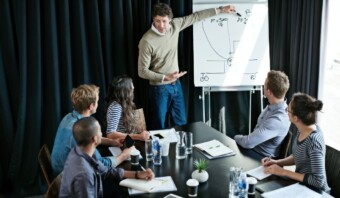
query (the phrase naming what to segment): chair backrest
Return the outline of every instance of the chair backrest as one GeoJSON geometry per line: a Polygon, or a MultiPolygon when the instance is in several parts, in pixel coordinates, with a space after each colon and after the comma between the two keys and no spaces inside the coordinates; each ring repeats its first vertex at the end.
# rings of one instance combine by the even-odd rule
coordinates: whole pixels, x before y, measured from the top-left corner
{"type": "Polygon", "coordinates": [[[59,174],[52,182],[48,189],[46,194],[46,198],[58,198],[59,194],[60,187],[61,185],[61,181],[63,174],[63,172],[59,174]]]}
{"type": "Polygon", "coordinates": [[[288,156],[288,153],[291,145],[292,137],[292,132],[290,131],[289,130],[286,136],[281,144],[280,153],[278,157],[278,159],[282,159],[288,156]]]}
{"type": "Polygon", "coordinates": [[[141,109],[136,109],[135,112],[135,117],[138,123],[139,123],[141,127],[141,131],[145,131],[146,129],[146,125],[144,113],[143,108],[139,108],[141,109]]]}
{"type": "Polygon", "coordinates": [[[44,177],[48,185],[49,186],[50,186],[53,178],[52,173],[51,159],[49,150],[46,144],[44,144],[40,150],[38,156],[38,160],[44,177]]]}
{"type": "Polygon", "coordinates": [[[330,185],[331,191],[331,195],[335,197],[340,197],[340,190],[339,186],[340,176],[340,151],[331,147],[327,145],[326,146],[326,150],[325,165],[327,180],[329,187],[330,185]]]}

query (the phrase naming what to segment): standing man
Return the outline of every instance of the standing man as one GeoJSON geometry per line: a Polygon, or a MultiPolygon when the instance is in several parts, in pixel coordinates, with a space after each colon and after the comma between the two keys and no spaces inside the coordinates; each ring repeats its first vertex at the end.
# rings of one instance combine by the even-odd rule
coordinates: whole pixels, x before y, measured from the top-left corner
{"type": "Polygon", "coordinates": [[[179,71],[178,60],[178,39],[180,31],[196,22],[220,13],[228,13],[235,12],[234,6],[227,6],[200,11],[184,17],[177,18],[173,18],[172,10],[167,4],[159,3],[154,6],[152,16],[153,14],[153,22],[151,28],[145,33],[140,41],[139,46],[138,73],[141,78],[149,80],[150,87],[149,91],[151,108],[151,129],[162,129],[166,127],[165,124],[167,116],[169,115],[174,125],[182,125],[186,124],[186,117],[184,100],[182,88],[179,78],[186,74],[186,71],[179,71]]]}
{"type": "MultiPolygon", "coordinates": [[[[75,122],[80,119],[84,117],[88,117],[95,113],[97,109],[98,105],[99,95],[99,87],[92,85],[83,84],[78,87],[73,89],[71,93],[71,99],[74,110],[70,113],[65,116],[61,122],[58,128],[53,147],[51,157],[52,169],[55,176],[62,172],[64,167],[64,164],[69,153],[76,143],[72,134],[72,128],[75,122]]],[[[129,157],[131,150],[134,148],[132,147],[128,149],[125,149],[119,156],[115,157],[102,157],[98,151],[99,150],[94,150],[98,160],[102,162],[106,166],[111,167],[115,167],[129,157]]],[[[103,138],[102,142],[107,145],[114,146],[123,146],[119,141],[106,138],[103,138]]]]}
{"type": "Polygon", "coordinates": [[[272,70],[268,72],[267,77],[264,84],[264,95],[268,100],[269,104],[262,112],[258,117],[257,124],[254,130],[251,134],[244,136],[240,135],[236,135],[234,138],[237,143],[241,146],[248,149],[253,149],[260,154],[265,157],[277,157],[279,154],[281,144],[288,132],[291,123],[290,123],[287,111],[287,105],[285,95],[289,88],[289,80],[286,74],[280,71],[272,70]]]}
{"type": "MultiPolygon", "coordinates": [[[[59,197],[101,197],[105,196],[106,192],[103,192],[103,188],[102,179],[105,180],[109,179],[113,181],[118,185],[119,181],[123,178],[127,178],[146,179],[150,180],[154,178],[154,174],[150,168],[144,171],[125,171],[119,168],[106,167],[99,161],[97,159],[95,154],[96,148],[101,142],[102,136],[101,128],[97,120],[92,117],[86,117],[76,121],[73,127],[73,136],[77,144],[70,152],[66,161],[60,189],[59,197]]],[[[117,193],[110,196],[111,197],[122,197],[118,188],[117,193]]]]}

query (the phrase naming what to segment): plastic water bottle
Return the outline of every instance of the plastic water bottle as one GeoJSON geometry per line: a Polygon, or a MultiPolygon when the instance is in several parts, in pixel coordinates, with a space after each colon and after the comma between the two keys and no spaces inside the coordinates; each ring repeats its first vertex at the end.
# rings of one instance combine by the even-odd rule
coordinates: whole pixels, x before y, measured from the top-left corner
{"type": "Polygon", "coordinates": [[[239,198],[247,198],[248,196],[248,184],[247,180],[246,173],[242,172],[239,178],[238,182],[239,194],[239,198]]]}
{"type": "Polygon", "coordinates": [[[153,161],[154,165],[161,165],[162,163],[162,146],[158,137],[153,137],[153,152],[154,156],[153,161]]]}
{"type": "Polygon", "coordinates": [[[229,194],[233,194],[234,180],[234,175],[235,167],[230,167],[229,174],[229,194]]]}
{"type": "Polygon", "coordinates": [[[229,198],[238,198],[239,196],[239,192],[238,181],[240,177],[241,171],[242,173],[242,168],[240,167],[230,167],[229,176],[229,198]]]}

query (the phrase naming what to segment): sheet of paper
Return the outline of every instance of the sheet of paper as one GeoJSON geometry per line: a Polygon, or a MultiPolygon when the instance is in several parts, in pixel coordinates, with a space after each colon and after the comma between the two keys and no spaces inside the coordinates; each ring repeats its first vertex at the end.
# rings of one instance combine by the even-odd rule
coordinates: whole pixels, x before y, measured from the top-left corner
{"type": "MultiPolygon", "coordinates": [[[[155,187],[151,190],[150,189],[149,193],[156,192],[162,192],[177,191],[177,188],[174,182],[173,181],[171,176],[167,176],[163,177],[158,177],[153,180],[158,181],[162,182],[160,183],[162,184],[155,187]]],[[[130,195],[137,194],[147,193],[144,191],[133,188],[129,188],[128,191],[130,195]]]]}
{"type": "MultiPolygon", "coordinates": [[[[109,147],[109,150],[114,157],[115,157],[121,154],[122,150],[118,147],[109,147]]],[[[140,153],[139,158],[139,159],[143,159],[142,155],[140,153]]],[[[130,160],[130,156],[129,158],[126,160],[130,160]]]]}
{"type": "Polygon", "coordinates": [[[217,156],[212,156],[208,153],[204,151],[203,151],[200,149],[196,147],[193,147],[196,149],[200,152],[206,157],[209,159],[215,159],[225,157],[236,155],[234,152],[230,153],[217,156]]]}
{"type": "Polygon", "coordinates": [[[275,180],[271,180],[273,181],[263,182],[265,183],[256,184],[256,185],[255,189],[262,193],[271,191],[281,188],[285,187],[286,186],[280,183],[275,180]]]}
{"type": "Polygon", "coordinates": [[[264,165],[263,167],[262,165],[258,167],[250,170],[246,172],[247,174],[252,176],[258,179],[259,180],[261,180],[265,178],[270,176],[272,174],[268,174],[264,173],[264,165]]]}
{"type": "Polygon", "coordinates": [[[157,179],[156,178],[152,180],[136,179],[128,178],[123,180],[118,184],[121,186],[122,186],[138,190],[144,192],[152,192],[155,188],[160,186],[163,184],[163,180],[157,179]]]}
{"type": "Polygon", "coordinates": [[[234,152],[232,150],[217,140],[212,140],[210,141],[198,144],[195,144],[194,147],[196,147],[201,150],[206,152],[210,155],[214,157],[220,156],[222,155],[226,155],[234,152]]]}
{"type": "Polygon", "coordinates": [[[284,166],[283,168],[290,171],[295,172],[296,168],[296,165],[292,165],[290,166],[284,166]]]}
{"type": "Polygon", "coordinates": [[[296,198],[306,197],[311,198],[333,197],[326,193],[320,194],[312,190],[305,186],[298,183],[297,183],[279,189],[261,194],[262,197],[269,198],[285,197],[296,198]]]}
{"type": "Polygon", "coordinates": [[[177,136],[176,132],[174,128],[170,128],[172,129],[167,129],[159,130],[149,131],[151,135],[159,134],[165,138],[163,139],[171,143],[177,142],[177,136]]]}
{"type": "Polygon", "coordinates": [[[171,193],[166,196],[163,198],[184,198],[182,197],[171,193]]]}

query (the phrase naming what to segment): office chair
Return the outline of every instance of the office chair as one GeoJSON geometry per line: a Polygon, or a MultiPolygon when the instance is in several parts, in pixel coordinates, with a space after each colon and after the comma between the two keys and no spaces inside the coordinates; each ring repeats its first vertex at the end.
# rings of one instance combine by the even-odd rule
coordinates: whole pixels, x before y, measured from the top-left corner
{"type": "Polygon", "coordinates": [[[289,130],[286,136],[281,144],[280,153],[278,157],[278,159],[282,159],[288,156],[289,150],[291,145],[292,137],[292,132],[290,131],[289,130]]]}
{"type": "Polygon", "coordinates": [[[331,195],[335,197],[340,197],[340,190],[339,186],[340,176],[340,151],[328,145],[326,145],[326,146],[325,166],[327,179],[328,184],[331,189],[331,195]]]}
{"type": "Polygon", "coordinates": [[[61,181],[63,174],[63,172],[59,174],[52,182],[50,186],[49,186],[46,194],[46,198],[58,198],[59,194],[60,187],[61,185],[61,181]]]}
{"type": "Polygon", "coordinates": [[[38,156],[38,160],[44,177],[48,185],[49,188],[50,186],[53,178],[52,173],[52,169],[50,153],[48,148],[46,144],[44,144],[40,150],[38,156]]]}

